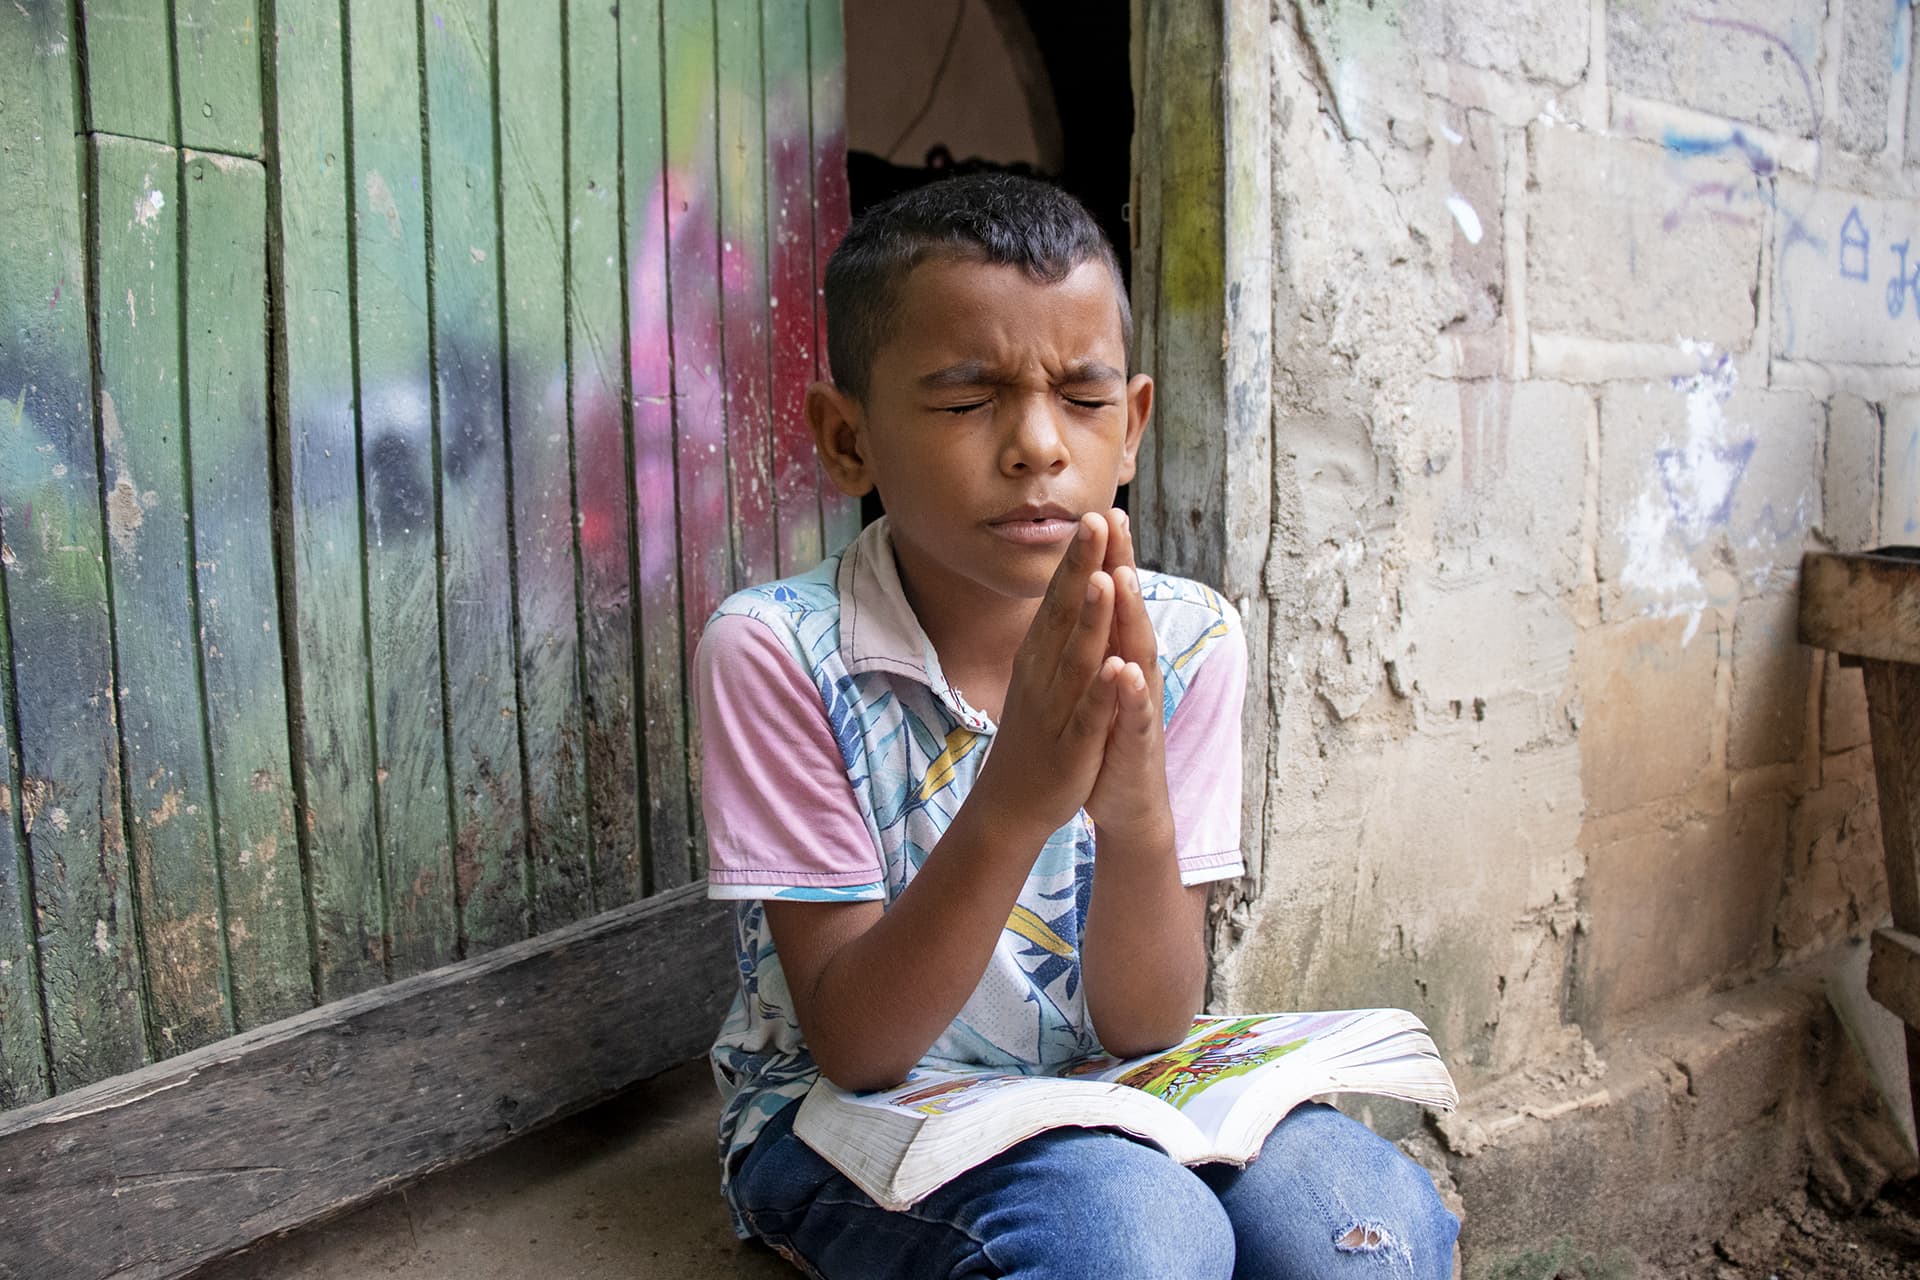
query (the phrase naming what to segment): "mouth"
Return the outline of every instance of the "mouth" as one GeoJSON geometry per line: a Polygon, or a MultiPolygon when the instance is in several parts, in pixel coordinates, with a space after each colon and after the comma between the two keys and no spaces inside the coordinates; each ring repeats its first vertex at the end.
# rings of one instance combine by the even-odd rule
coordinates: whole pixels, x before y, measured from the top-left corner
{"type": "Polygon", "coordinates": [[[987,521],[988,528],[1005,539],[1023,545],[1051,545],[1070,540],[1078,526],[1079,516],[1065,507],[1052,503],[1030,503],[1010,510],[987,521]]]}

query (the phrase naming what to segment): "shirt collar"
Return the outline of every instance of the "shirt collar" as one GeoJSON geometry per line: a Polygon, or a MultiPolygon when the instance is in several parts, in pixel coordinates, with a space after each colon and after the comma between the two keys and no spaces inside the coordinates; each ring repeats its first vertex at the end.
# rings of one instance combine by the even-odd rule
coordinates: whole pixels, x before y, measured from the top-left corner
{"type": "Polygon", "coordinates": [[[985,714],[971,707],[945,677],[935,651],[905,595],[895,559],[888,521],[884,516],[867,526],[843,554],[836,581],[841,601],[840,655],[848,671],[854,674],[881,671],[909,678],[926,686],[961,724],[977,732],[991,733],[995,726],[985,714]]]}

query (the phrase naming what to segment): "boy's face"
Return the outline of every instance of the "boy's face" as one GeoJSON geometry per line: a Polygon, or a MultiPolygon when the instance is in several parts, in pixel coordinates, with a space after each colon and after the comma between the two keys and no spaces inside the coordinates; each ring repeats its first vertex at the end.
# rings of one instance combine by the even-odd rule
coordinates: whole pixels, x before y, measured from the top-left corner
{"type": "Polygon", "coordinates": [[[1020,268],[938,257],[916,267],[905,281],[892,338],[876,353],[864,401],[856,401],[826,383],[810,389],[808,411],[823,462],[838,488],[855,497],[877,487],[888,514],[899,567],[916,608],[992,607],[995,598],[1035,602],[1043,595],[1083,513],[1111,507],[1117,487],[1134,475],[1136,453],[1151,409],[1152,383],[1144,374],[1127,380],[1116,292],[1105,264],[1088,260],[1058,284],[1037,283],[1020,268]]]}

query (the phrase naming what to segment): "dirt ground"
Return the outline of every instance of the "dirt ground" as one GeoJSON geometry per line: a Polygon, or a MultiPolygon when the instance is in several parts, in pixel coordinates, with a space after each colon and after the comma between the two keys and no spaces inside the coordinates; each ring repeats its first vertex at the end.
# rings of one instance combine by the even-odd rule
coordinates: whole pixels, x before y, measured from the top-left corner
{"type": "Polygon", "coordinates": [[[1802,1191],[1741,1217],[1713,1245],[1642,1271],[1669,1280],[1920,1280],[1920,1177],[1890,1186],[1857,1214],[1845,1218],[1832,1215],[1802,1191]]]}

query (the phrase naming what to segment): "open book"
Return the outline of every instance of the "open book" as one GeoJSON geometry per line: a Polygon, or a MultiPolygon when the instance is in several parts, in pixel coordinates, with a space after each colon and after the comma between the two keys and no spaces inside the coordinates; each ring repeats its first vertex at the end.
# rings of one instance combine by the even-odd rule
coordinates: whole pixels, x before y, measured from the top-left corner
{"type": "Polygon", "coordinates": [[[1376,1094],[1449,1110],[1458,1103],[1455,1087],[1422,1022],[1397,1008],[1199,1018],[1185,1041],[1157,1054],[1125,1061],[1105,1056],[1083,1059],[1042,1075],[915,1069],[899,1087],[862,1094],[848,1093],[820,1077],[801,1105],[794,1132],[876,1201],[891,1209],[907,1208],[947,1181],[1015,1144],[1050,1128],[1115,1127],[1157,1144],[1182,1163],[1224,1162],[1244,1166],[1257,1154],[1268,1132],[1294,1107],[1316,1095],[1351,1092],[1376,1094]]]}

